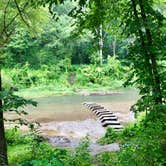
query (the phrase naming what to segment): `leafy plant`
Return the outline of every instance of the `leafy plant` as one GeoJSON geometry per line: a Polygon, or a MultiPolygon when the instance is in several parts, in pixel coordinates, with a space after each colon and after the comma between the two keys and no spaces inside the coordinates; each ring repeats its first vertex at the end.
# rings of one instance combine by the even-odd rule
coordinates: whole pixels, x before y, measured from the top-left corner
{"type": "Polygon", "coordinates": [[[104,137],[100,138],[98,141],[98,143],[103,144],[110,144],[111,143],[118,142],[119,138],[119,134],[112,129],[114,128],[108,128],[106,132],[104,137]]]}
{"type": "Polygon", "coordinates": [[[27,144],[29,140],[30,142],[31,140],[28,136],[24,135],[23,134],[22,136],[20,131],[17,127],[13,127],[15,128],[8,129],[5,131],[5,135],[7,142],[8,145],[17,146],[15,145],[22,144],[27,144]]]}
{"type": "Polygon", "coordinates": [[[64,163],[65,165],[66,166],[79,166],[77,165],[82,166],[92,166],[92,159],[89,153],[89,148],[88,150],[89,145],[89,141],[90,141],[88,137],[87,137],[83,139],[82,139],[79,145],[76,149],[74,153],[69,155],[67,158],[67,161],[66,159],[64,163]]]}

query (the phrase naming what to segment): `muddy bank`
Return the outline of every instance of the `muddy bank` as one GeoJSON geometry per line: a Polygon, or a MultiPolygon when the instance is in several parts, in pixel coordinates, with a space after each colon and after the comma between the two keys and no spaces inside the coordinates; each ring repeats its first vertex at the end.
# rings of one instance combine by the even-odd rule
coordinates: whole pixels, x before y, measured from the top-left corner
{"type": "MultiPolygon", "coordinates": [[[[78,147],[81,140],[77,138],[78,139],[74,138],[71,138],[63,136],[51,136],[53,137],[48,136],[50,137],[45,137],[49,143],[53,146],[66,148],[73,149],[73,150],[77,147],[78,147]]],[[[119,151],[120,149],[120,148],[118,143],[114,143],[105,145],[101,145],[95,142],[95,143],[91,141],[89,145],[89,150],[91,155],[95,155],[101,153],[101,152],[110,151],[119,151]]]]}
{"type": "Polygon", "coordinates": [[[78,93],[79,95],[88,96],[99,96],[112,95],[117,94],[121,94],[124,92],[116,91],[98,91],[90,92],[86,92],[83,91],[78,93]]]}
{"type": "Polygon", "coordinates": [[[94,142],[99,138],[105,135],[106,128],[102,127],[100,122],[98,120],[92,119],[86,119],[88,120],[80,121],[70,121],[58,122],[42,123],[40,128],[44,136],[64,136],[70,138],[76,139],[80,139],[87,136],[88,135],[90,139],[94,142]]]}
{"type": "Polygon", "coordinates": [[[41,130],[43,132],[42,135],[50,144],[54,146],[59,147],[74,149],[78,146],[82,138],[86,137],[87,135],[90,140],[90,144],[89,149],[91,154],[94,155],[106,151],[117,151],[120,149],[118,144],[116,143],[111,144],[107,145],[101,145],[95,142],[99,139],[99,138],[104,136],[106,131],[106,128],[103,128],[98,120],[88,119],[86,120],[82,121],[78,121],[58,122],[53,122],[41,124],[42,125],[41,130]]]}

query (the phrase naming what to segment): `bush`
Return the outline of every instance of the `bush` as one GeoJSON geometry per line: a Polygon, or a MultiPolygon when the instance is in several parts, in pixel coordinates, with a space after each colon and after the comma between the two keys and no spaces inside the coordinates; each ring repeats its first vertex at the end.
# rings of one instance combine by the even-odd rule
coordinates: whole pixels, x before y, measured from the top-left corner
{"type": "Polygon", "coordinates": [[[21,164],[18,165],[21,166],[64,166],[62,162],[55,158],[54,158],[51,160],[44,159],[40,160],[36,160],[26,161],[25,163],[21,164]]]}
{"type": "Polygon", "coordinates": [[[23,144],[27,144],[30,140],[30,138],[29,137],[25,135],[21,135],[21,133],[19,129],[15,128],[10,128],[12,129],[8,129],[5,131],[5,135],[7,142],[8,145],[14,145],[23,144]]]}
{"type": "Polygon", "coordinates": [[[64,165],[62,160],[66,157],[67,153],[67,151],[63,149],[57,149],[53,147],[50,147],[52,146],[45,143],[41,143],[36,147],[35,152],[35,157],[33,154],[29,160],[25,159],[27,160],[21,160],[23,161],[19,162],[19,166],[53,166],[57,165],[58,166],[62,166],[64,165]]]}
{"type": "Polygon", "coordinates": [[[118,166],[118,157],[117,152],[104,152],[102,153],[97,155],[95,161],[96,165],[101,166],[118,166]]]}
{"type": "Polygon", "coordinates": [[[164,166],[165,162],[165,158],[166,142],[165,137],[166,139],[166,131],[163,122],[164,117],[163,115],[160,119],[158,118],[155,119],[155,122],[145,119],[141,122],[136,125],[130,126],[124,129],[123,131],[116,135],[112,132],[112,129],[108,129],[105,136],[100,141],[103,143],[111,143],[113,139],[114,140],[120,140],[120,151],[115,153],[106,153],[100,154],[97,158],[99,165],[104,166],[108,164],[106,163],[110,163],[107,165],[114,166],[129,166],[127,165],[134,166],[164,166]]]}
{"type": "MultiPolygon", "coordinates": [[[[79,87],[89,86],[89,84],[94,84],[104,86],[108,86],[112,87],[113,82],[117,80],[122,80],[125,78],[126,72],[126,67],[122,66],[118,60],[113,60],[113,62],[106,64],[102,66],[92,65],[82,65],[77,66],[73,65],[71,66],[67,59],[63,59],[65,60],[60,61],[57,65],[53,66],[42,65],[40,69],[32,69],[29,64],[25,64],[24,66],[20,67],[16,67],[12,69],[4,69],[3,71],[4,85],[2,85],[6,88],[10,88],[10,86],[16,87],[21,89],[39,86],[43,85],[44,86],[50,84],[59,84],[67,88],[70,86],[69,81],[69,77],[71,72],[73,72],[75,76],[74,79],[74,86],[79,87]],[[116,62],[114,65],[114,61],[116,62]]],[[[120,85],[117,86],[121,86],[121,83],[120,85]]]]}
{"type": "Polygon", "coordinates": [[[88,166],[92,165],[92,159],[89,153],[89,139],[87,138],[83,139],[78,146],[75,151],[68,150],[64,149],[60,149],[53,147],[47,143],[44,142],[38,139],[38,134],[30,134],[26,137],[29,139],[24,139],[24,138],[20,136],[20,134],[19,130],[11,129],[12,130],[7,130],[6,134],[9,146],[9,162],[11,166],[15,165],[16,166],[88,166]]]}
{"type": "Polygon", "coordinates": [[[103,144],[108,144],[116,142],[118,142],[119,137],[119,133],[115,132],[113,128],[108,128],[106,132],[104,137],[100,138],[98,141],[98,143],[103,144]]]}
{"type": "Polygon", "coordinates": [[[72,153],[68,154],[67,158],[65,159],[64,164],[66,166],[91,166],[92,164],[92,159],[89,153],[89,140],[87,136],[86,138],[82,139],[79,145],[76,149],[74,153],[72,153]]]}

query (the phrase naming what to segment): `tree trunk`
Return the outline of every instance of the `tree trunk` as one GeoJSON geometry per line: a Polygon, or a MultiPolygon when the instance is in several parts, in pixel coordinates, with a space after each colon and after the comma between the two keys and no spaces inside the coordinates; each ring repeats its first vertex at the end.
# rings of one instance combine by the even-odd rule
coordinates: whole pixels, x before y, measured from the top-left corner
{"type": "Polygon", "coordinates": [[[138,14],[136,7],[136,3],[135,0],[131,0],[132,2],[132,3],[134,14],[138,28],[139,35],[141,44],[141,48],[144,54],[145,61],[147,65],[145,67],[148,73],[147,72],[148,76],[148,83],[149,81],[152,85],[151,84],[152,88],[154,83],[153,78],[152,68],[151,66],[149,56],[146,45],[144,39],[143,33],[141,29],[141,25],[140,27],[141,24],[139,19],[138,14]]]}
{"type": "Polygon", "coordinates": [[[103,40],[102,27],[102,23],[99,28],[99,54],[100,64],[102,67],[103,61],[103,40]]]}
{"type": "Polygon", "coordinates": [[[139,4],[141,11],[141,15],[145,29],[146,33],[147,42],[150,54],[150,58],[152,66],[152,70],[154,78],[154,84],[153,93],[155,97],[155,100],[156,104],[162,104],[162,98],[161,87],[161,83],[159,75],[157,68],[157,63],[155,54],[151,51],[152,46],[153,48],[153,43],[152,34],[148,25],[147,17],[145,12],[144,7],[142,0],[139,0],[139,4]]]}
{"type": "MultiPolygon", "coordinates": [[[[7,150],[7,146],[5,136],[5,131],[3,118],[3,114],[2,107],[3,107],[2,100],[0,100],[0,166],[4,166],[8,165],[7,150]]],[[[0,70],[0,91],[2,91],[2,83],[1,72],[1,68],[0,70]]]]}
{"type": "Polygon", "coordinates": [[[113,57],[116,57],[116,35],[114,35],[113,48],[113,57]]]}

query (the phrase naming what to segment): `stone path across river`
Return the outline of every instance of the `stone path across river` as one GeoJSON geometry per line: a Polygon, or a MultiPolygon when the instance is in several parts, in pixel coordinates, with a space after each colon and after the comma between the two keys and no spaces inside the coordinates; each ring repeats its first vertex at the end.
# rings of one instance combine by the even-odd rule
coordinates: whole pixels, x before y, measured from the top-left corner
{"type": "Polygon", "coordinates": [[[114,129],[116,131],[118,131],[122,129],[123,127],[118,120],[118,118],[109,110],[100,105],[95,103],[86,102],[82,104],[87,107],[90,110],[97,116],[103,127],[110,127],[114,129]]]}

